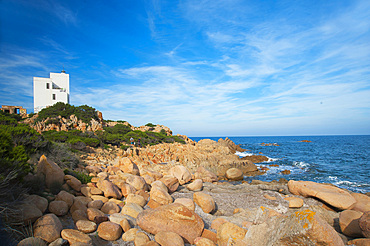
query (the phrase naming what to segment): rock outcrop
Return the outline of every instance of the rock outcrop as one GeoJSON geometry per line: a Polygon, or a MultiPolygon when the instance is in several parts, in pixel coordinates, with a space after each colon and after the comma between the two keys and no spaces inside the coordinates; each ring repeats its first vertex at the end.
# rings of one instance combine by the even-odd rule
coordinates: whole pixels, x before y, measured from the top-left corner
{"type": "Polygon", "coordinates": [[[342,210],[347,209],[354,205],[356,202],[355,198],[348,192],[334,186],[316,183],[311,181],[297,181],[289,180],[288,185],[289,191],[295,195],[300,195],[306,197],[315,197],[327,203],[332,206],[342,210]]]}

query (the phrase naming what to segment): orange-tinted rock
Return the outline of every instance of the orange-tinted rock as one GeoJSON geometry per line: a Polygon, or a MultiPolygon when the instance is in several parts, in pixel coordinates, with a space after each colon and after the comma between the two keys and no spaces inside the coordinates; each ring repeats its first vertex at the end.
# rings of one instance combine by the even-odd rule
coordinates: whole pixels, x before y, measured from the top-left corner
{"type": "Polygon", "coordinates": [[[143,208],[141,206],[134,203],[127,203],[122,209],[121,213],[127,215],[128,215],[134,218],[137,218],[138,214],[142,212],[143,210],[143,208]]]}
{"type": "Polygon", "coordinates": [[[150,192],[150,200],[153,200],[162,205],[166,205],[169,204],[173,202],[173,199],[166,190],[159,188],[153,187],[150,192]]]}
{"type": "Polygon", "coordinates": [[[370,238],[359,238],[361,239],[356,239],[349,241],[348,241],[347,245],[363,246],[369,246],[370,244],[370,238]]]}
{"type": "Polygon", "coordinates": [[[100,180],[97,184],[98,188],[104,192],[104,196],[108,198],[112,197],[113,198],[120,199],[122,198],[122,194],[119,188],[111,182],[107,180],[100,180]]]}
{"type": "Polygon", "coordinates": [[[143,246],[150,241],[149,237],[143,232],[139,232],[137,233],[136,233],[134,241],[134,245],[137,246],[143,246]]]}
{"type": "Polygon", "coordinates": [[[93,222],[88,220],[78,220],[76,223],[76,228],[80,231],[84,233],[91,233],[95,231],[96,231],[97,227],[96,223],[93,222]]]}
{"type": "Polygon", "coordinates": [[[195,192],[193,195],[193,199],[196,204],[206,213],[210,213],[214,211],[215,209],[215,202],[211,195],[201,192],[195,192]]]}
{"type": "Polygon", "coordinates": [[[112,214],[120,212],[121,209],[120,208],[116,203],[112,202],[108,202],[106,203],[102,206],[101,211],[105,214],[112,214]]]}
{"type": "Polygon", "coordinates": [[[359,193],[351,193],[352,196],[356,199],[356,203],[354,205],[351,209],[356,211],[363,212],[370,211],[370,197],[366,195],[359,193]]]}
{"type": "Polygon", "coordinates": [[[121,187],[121,191],[123,196],[126,197],[129,195],[127,194],[135,194],[136,190],[134,187],[128,184],[123,184],[121,187]]]}
{"type": "Polygon", "coordinates": [[[193,181],[193,182],[186,186],[188,190],[193,191],[201,191],[203,187],[203,183],[202,179],[197,179],[193,181]]]}
{"type": "Polygon", "coordinates": [[[304,203],[303,200],[303,199],[296,197],[285,197],[287,198],[283,198],[288,201],[289,201],[289,208],[298,208],[302,207],[304,203]]]}
{"type": "Polygon", "coordinates": [[[125,157],[120,160],[119,167],[124,173],[127,173],[135,175],[140,175],[140,172],[137,165],[133,162],[127,157],[125,157]]]}
{"type": "Polygon", "coordinates": [[[175,203],[179,203],[185,206],[189,209],[193,211],[195,211],[195,205],[192,199],[188,198],[178,198],[173,202],[175,203]]]}
{"type": "Polygon", "coordinates": [[[362,235],[361,229],[359,226],[359,219],[362,215],[363,213],[357,211],[351,210],[343,210],[339,215],[339,224],[342,231],[344,235],[351,237],[361,237],[362,235]]]}
{"type": "Polygon", "coordinates": [[[359,222],[359,227],[360,227],[362,232],[365,237],[370,238],[370,211],[367,211],[360,217],[359,222]]]}
{"type": "Polygon", "coordinates": [[[169,170],[169,174],[173,176],[178,179],[179,184],[182,185],[190,181],[192,177],[190,171],[185,167],[181,165],[176,165],[178,166],[173,167],[169,170]]]}
{"type": "Polygon", "coordinates": [[[348,192],[336,187],[328,185],[316,183],[311,181],[296,181],[290,180],[288,183],[288,187],[290,192],[295,195],[300,195],[306,197],[315,197],[325,202],[334,207],[341,209],[347,209],[354,205],[356,201],[354,197],[348,192]]]}
{"type": "Polygon", "coordinates": [[[98,224],[97,222],[97,218],[100,217],[105,217],[105,214],[101,211],[97,209],[93,208],[88,208],[87,211],[87,215],[89,220],[92,221],[93,221],[98,224]]]}
{"type": "Polygon", "coordinates": [[[177,190],[178,186],[179,186],[179,182],[178,179],[170,175],[167,175],[160,179],[160,181],[161,181],[167,186],[169,193],[171,193],[177,190]]]}
{"type": "Polygon", "coordinates": [[[227,244],[230,238],[231,238],[234,240],[243,240],[246,233],[246,230],[232,223],[228,222],[223,224],[222,224],[217,231],[217,235],[218,245],[222,246],[227,244]]]}
{"type": "Polygon", "coordinates": [[[155,209],[150,209],[146,210],[139,214],[137,218],[137,222],[140,227],[147,232],[152,234],[156,234],[161,231],[170,231],[174,232],[178,234],[184,238],[192,244],[195,238],[200,236],[202,232],[204,227],[204,223],[202,219],[196,214],[183,205],[176,203],[172,203],[174,204],[164,205],[155,209]]]}
{"type": "Polygon", "coordinates": [[[159,243],[162,246],[183,246],[184,244],[184,242],[180,235],[179,235],[176,233],[168,231],[159,231],[155,236],[155,241],[159,243]]]}
{"type": "Polygon", "coordinates": [[[128,178],[127,178],[126,182],[137,190],[147,189],[146,188],[146,184],[147,186],[145,179],[143,177],[139,176],[138,176],[133,175],[128,178]]]}
{"type": "Polygon", "coordinates": [[[195,245],[198,246],[215,246],[218,245],[211,240],[207,238],[201,237],[199,237],[195,239],[195,245]]]}
{"type": "Polygon", "coordinates": [[[152,199],[151,198],[147,204],[148,206],[149,207],[153,209],[157,208],[158,207],[162,206],[163,205],[159,203],[152,199]]]}
{"type": "Polygon", "coordinates": [[[134,241],[135,239],[136,233],[137,235],[138,229],[136,228],[132,228],[127,231],[128,232],[123,233],[122,238],[123,241],[134,241]]]}
{"type": "Polygon", "coordinates": [[[68,241],[70,245],[78,244],[79,243],[83,243],[91,245],[92,243],[92,241],[90,237],[84,233],[77,230],[71,229],[63,229],[61,233],[62,238],[68,241]]]}
{"type": "Polygon", "coordinates": [[[122,234],[122,228],[118,224],[107,221],[108,222],[102,222],[98,227],[98,231],[97,229],[98,235],[99,237],[105,240],[112,241],[114,241],[120,238],[122,234]]]}
{"type": "Polygon", "coordinates": [[[231,168],[226,171],[226,178],[229,180],[235,181],[239,180],[243,180],[243,173],[240,169],[236,168],[231,168]]]}
{"type": "Polygon", "coordinates": [[[217,234],[214,232],[210,230],[206,229],[204,229],[201,236],[202,238],[206,238],[210,240],[216,244],[217,242],[217,234]]]}
{"type": "Polygon", "coordinates": [[[218,181],[217,175],[212,172],[201,166],[197,170],[194,174],[194,178],[197,179],[202,179],[203,182],[214,182],[218,181]]]}
{"type": "Polygon", "coordinates": [[[134,203],[142,207],[144,207],[146,203],[146,202],[145,198],[139,195],[135,194],[129,194],[126,199],[125,202],[128,203],[134,203]]]}
{"type": "Polygon", "coordinates": [[[211,224],[211,228],[217,231],[221,225],[227,222],[230,222],[223,218],[217,218],[213,220],[211,224]]]}

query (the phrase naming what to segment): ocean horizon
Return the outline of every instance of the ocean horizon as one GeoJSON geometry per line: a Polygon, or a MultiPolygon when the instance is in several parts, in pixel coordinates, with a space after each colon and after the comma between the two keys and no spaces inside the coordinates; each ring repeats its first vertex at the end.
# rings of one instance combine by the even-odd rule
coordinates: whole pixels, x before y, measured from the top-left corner
{"type": "MultiPolygon", "coordinates": [[[[229,137],[235,144],[239,144],[242,148],[248,151],[235,153],[241,157],[249,155],[263,155],[269,158],[268,162],[256,163],[257,166],[268,168],[265,174],[251,177],[245,176],[244,180],[248,181],[255,180],[267,181],[278,180],[281,178],[297,180],[313,181],[320,183],[329,183],[350,191],[365,193],[370,192],[370,135],[313,135],[305,136],[243,136],[239,137],[235,136],[229,137]],[[281,174],[285,170],[289,170],[291,174],[281,174]],[[266,146],[261,144],[274,144],[279,146],[266,146]],[[306,140],[311,142],[300,142],[306,140]]],[[[224,137],[188,137],[197,142],[203,139],[210,139],[216,141],[220,138],[226,139],[224,137]]]]}

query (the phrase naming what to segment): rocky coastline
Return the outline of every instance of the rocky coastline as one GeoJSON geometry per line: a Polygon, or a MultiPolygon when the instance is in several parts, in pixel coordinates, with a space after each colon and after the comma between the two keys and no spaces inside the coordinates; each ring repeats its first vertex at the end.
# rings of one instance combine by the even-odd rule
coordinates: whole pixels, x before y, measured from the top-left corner
{"type": "Polygon", "coordinates": [[[250,183],[243,181],[243,176],[264,174],[254,163],[266,161],[264,155],[240,158],[234,153],[245,151],[228,139],[221,139],[217,142],[210,140],[202,140],[197,143],[187,139],[187,144],[172,143],[138,148],[134,147],[124,150],[113,147],[109,150],[97,149],[79,157],[84,163],[77,170],[87,172],[92,178],[90,183],[83,184],[73,175],[65,175],[60,167],[45,156],[41,157],[37,164],[37,172],[25,178],[45,183],[47,192],[42,195],[28,195],[19,207],[17,216],[9,219],[32,226],[32,236],[22,240],[18,245],[194,245],[202,246],[221,245],[369,245],[370,197],[364,194],[350,193],[334,186],[306,181],[282,180],[269,182],[254,180],[250,183]],[[55,195],[50,192],[55,186],[62,187],[61,191],[55,195]]]}

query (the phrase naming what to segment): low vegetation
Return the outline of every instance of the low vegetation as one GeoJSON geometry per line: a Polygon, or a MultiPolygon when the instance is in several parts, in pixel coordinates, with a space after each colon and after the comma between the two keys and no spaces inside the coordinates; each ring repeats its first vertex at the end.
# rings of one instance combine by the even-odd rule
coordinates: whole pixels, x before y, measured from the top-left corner
{"type": "Polygon", "coordinates": [[[68,118],[72,115],[74,115],[80,120],[85,123],[90,123],[91,119],[99,120],[98,117],[96,109],[86,105],[78,106],[78,107],[68,104],[66,104],[62,102],[59,102],[53,105],[53,106],[42,109],[38,114],[36,121],[40,121],[44,120],[48,118],[55,118],[59,116],[63,117],[64,118],[68,118]]]}

